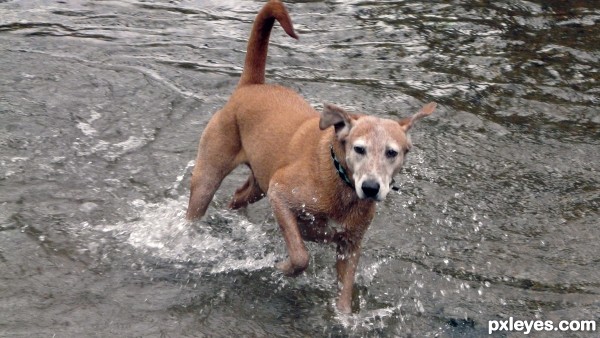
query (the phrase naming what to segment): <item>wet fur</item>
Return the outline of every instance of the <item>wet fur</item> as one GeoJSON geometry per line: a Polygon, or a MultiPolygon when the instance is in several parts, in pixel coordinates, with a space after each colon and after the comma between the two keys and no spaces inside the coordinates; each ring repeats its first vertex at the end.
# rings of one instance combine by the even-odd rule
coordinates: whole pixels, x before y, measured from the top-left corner
{"type": "Polygon", "coordinates": [[[249,41],[243,74],[237,87],[224,107],[211,118],[200,139],[196,164],[192,173],[190,198],[186,217],[191,220],[202,218],[223,178],[239,165],[246,164],[251,170],[248,179],[235,193],[228,207],[234,209],[244,207],[267,196],[285,241],[289,258],[276,266],[288,276],[298,275],[306,269],[310,259],[303,240],[334,242],[337,246],[336,270],[340,287],[337,309],[346,313],[351,311],[352,289],[363,236],[375,214],[375,201],[383,199],[392,177],[401,167],[404,153],[390,161],[383,152],[391,143],[402,149],[410,147],[407,132],[416,120],[431,113],[435,105],[429,105],[410,118],[396,121],[349,113],[340,107],[326,104],[321,115],[293,90],[281,86],[265,84],[264,74],[269,36],[275,20],[279,22],[289,36],[296,38],[288,12],[280,1],[270,0],[257,15],[249,41]],[[365,177],[381,181],[381,191],[373,198],[361,197],[361,180],[365,177]],[[347,169],[355,186],[351,189],[339,176],[333,165],[330,153],[331,145],[343,167],[347,169]],[[355,140],[363,140],[369,148],[369,155],[361,157],[352,152],[355,140]],[[336,231],[328,225],[332,221],[341,225],[341,230],[336,231]]]}

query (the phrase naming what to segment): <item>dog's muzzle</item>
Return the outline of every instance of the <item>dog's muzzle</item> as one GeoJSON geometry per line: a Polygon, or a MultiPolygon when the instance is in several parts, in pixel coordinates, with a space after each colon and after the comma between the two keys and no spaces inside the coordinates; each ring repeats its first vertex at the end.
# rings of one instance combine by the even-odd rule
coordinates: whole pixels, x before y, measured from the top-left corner
{"type": "Polygon", "coordinates": [[[377,181],[373,180],[364,180],[361,186],[361,189],[366,199],[367,198],[377,199],[380,189],[380,185],[377,181]]]}

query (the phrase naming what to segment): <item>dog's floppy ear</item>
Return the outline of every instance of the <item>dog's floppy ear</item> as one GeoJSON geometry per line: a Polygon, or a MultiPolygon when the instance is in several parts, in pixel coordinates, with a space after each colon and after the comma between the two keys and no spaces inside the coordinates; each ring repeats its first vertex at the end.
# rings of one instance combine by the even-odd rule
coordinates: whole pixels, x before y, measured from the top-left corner
{"type": "Polygon", "coordinates": [[[435,109],[437,104],[434,102],[430,102],[422,107],[419,111],[412,116],[400,120],[399,123],[400,125],[404,130],[406,132],[411,129],[415,122],[422,118],[430,115],[435,109]]]}
{"type": "Polygon", "coordinates": [[[342,108],[332,104],[325,103],[321,116],[319,124],[320,129],[323,130],[331,126],[334,126],[336,134],[339,140],[348,135],[349,132],[352,127],[352,118],[350,114],[342,108]]]}

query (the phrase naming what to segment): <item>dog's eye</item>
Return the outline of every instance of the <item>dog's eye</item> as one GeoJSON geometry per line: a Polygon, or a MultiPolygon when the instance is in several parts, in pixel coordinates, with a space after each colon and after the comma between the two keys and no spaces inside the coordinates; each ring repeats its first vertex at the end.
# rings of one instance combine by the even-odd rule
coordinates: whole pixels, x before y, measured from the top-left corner
{"type": "Polygon", "coordinates": [[[367,152],[366,151],[365,147],[361,146],[354,146],[353,148],[355,152],[361,155],[363,155],[367,152]]]}
{"type": "Polygon", "coordinates": [[[405,147],[404,152],[405,157],[406,155],[410,150],[410,148],[406,148],[405,147]]]}
{"type": "Polygon", "coordinates": [[[397,151],[392,149],[387,149],[385,153],[386,157],[391,159],[395,158],[398,154],[398,152],[397,151]]]}

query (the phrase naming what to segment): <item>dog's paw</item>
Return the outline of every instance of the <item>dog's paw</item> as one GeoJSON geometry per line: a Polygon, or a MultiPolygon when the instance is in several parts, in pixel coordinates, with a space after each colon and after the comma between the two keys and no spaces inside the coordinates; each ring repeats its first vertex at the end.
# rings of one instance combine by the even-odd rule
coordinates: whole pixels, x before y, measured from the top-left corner
{"type": "Polygon", "coordinates": [[[287,260],[276,263],[275,267],[285,275],[288,276],[292,276],[293,274],[292,264],[291,263],[289,259],[287,259],[287,260]]]}
{"type": "Polygon", "coordinates": [[[299,275],[304,271],[306,267],[302,267],[293,265],[290,259],[285,259],[287,260],[277,263],[276,263],[275,267],[282,272],[285,276],[290,277],[295,277],[299,275]]]}
{"type": "Polygon", "coordinates": [[[336,303],[336,307],[339,312],[343,314],[351,314],[352,312],[351,302],[341,298],[339,299],[338,299],[336,303]]]}

